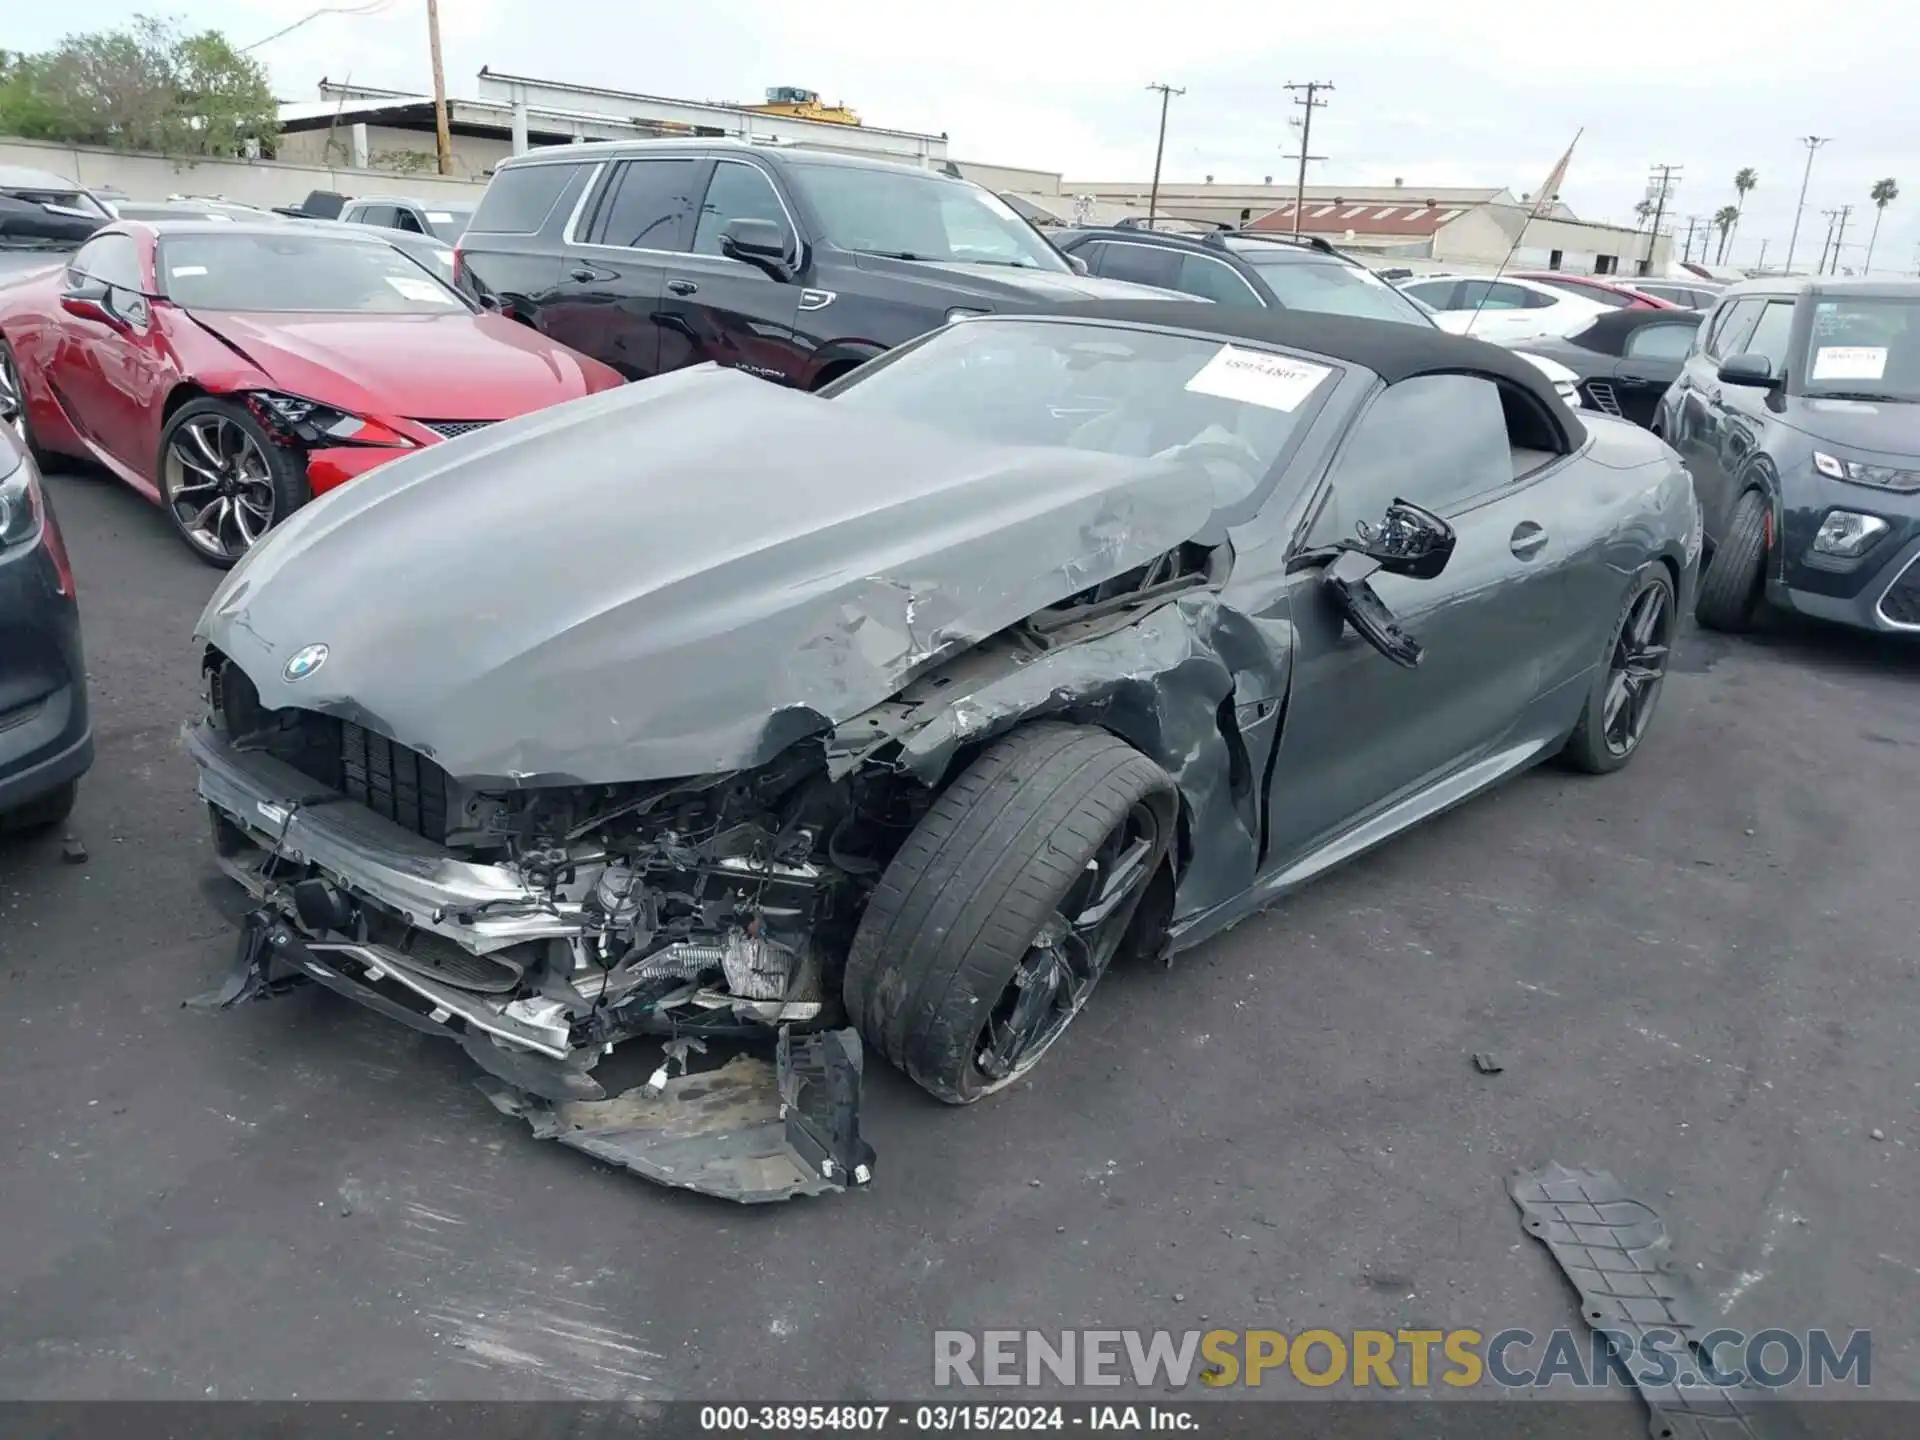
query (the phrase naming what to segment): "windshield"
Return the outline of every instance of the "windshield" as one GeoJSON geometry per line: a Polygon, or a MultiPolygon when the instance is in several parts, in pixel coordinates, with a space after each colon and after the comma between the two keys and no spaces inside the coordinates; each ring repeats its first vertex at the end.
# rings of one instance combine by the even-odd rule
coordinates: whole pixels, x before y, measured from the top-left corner
{"type": "Polygon", "coordinates": [[[787,165],[795,184],[813,209],[826,239],[842,249],[914,260],[978,263],[1066,272],[1070,267],[1032,227],[996,195],[968,182],[912,171],[790,161],[787,165]]]}
{"type": "Polygon", "coordinates": [[[1253,265],[1283,307],[1287,308],[1433,327],[1426,311],[1363,266],[1346,264],[1333,259],[1307,260],[1298,253],[1273,253],[1286,248],[1258,242],[1233,247],[1240,257],[1253,265]]]}
{"type": "Polygon", "coordinates": [[[450,245],[458,241],[468,227],[475,207],[467,205],[442,205],[422,210],[434,236],[450,245]]]}
{"type": "Polygon", "coordinates": [[[1806,395],[1920,402],[1920,297],[1853,296],[1816,301],[1804,365],[1789,367],[1805,377],[1801,388],[1806,395]]]}
{"type": "Polygon", "coordinates": [[[390,245],[305,233],[271,234],[237,233],[164,236],[156,263],[165,295],[183,308],[233,311],[410,314],[415,315],[461,313],[470,308],[456,292],[416,261],[390,245]]]}
{"type": "Polygon", "coordinates": [[[949,325],[922,344],[862,373],[833,397],[833,402],[911,420],[966,439],[1000,444],[1081,449],[1198,467],[1213,480],[1216,513],[1233,514],[1264,489],[1263,482],[1330,389],[1336,368],[1307,358],[1177,334],[1050,320],[980,320],[949,325]]]}

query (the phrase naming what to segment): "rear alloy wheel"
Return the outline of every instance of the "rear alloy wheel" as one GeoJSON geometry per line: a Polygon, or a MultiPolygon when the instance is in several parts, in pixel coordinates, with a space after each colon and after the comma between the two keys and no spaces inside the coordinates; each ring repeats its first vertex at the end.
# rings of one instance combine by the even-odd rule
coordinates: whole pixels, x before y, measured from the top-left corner
{"type": "Polygon", "coordinates": [[[1630,589],[1612,633],[1612,643],[1591,690],[1586,707],[1562,755],[1572,767],[1595,775],[1622,768],[1633,756],[1647,732],[1664,683],[1676,628],[1674,589],[1665,567],[1657,562],[1649,566],[1630,589]]]}
{"type": "Polygon", "coordinates": [[[1128,935],[1171,843],[1178,803],[1166,772],[1120,740],[1099,730],[1046,722],[1018,730],[988,748],[938,799],[891,862],[868,903],[849,955],[843,991],[848,1013],[868,1041],[936,1098],[969,1104],[1026,1076],[1077,1017],[1128,935]]]}
{"type": "Polygon", "coordinates": [[[182,406],[168,423],[161,440],[161,502],[170,520],[195,553],[218,568],[230,568],[270,529],[311,497],[300,452],[275,444],[262,426],[239,403],[203,398],[182,406]]]}
{"type": "Polygon", "coordinates": [[[1701,576],[1695,613],[1702,626],[1735,634],[1750,629],[1762,601],[1765,561],[1770,542],[1771,512],[1765,496],[1759,490],[1748,490],[1737,500],[1725,537],[1713,549],[1701,576]]]}

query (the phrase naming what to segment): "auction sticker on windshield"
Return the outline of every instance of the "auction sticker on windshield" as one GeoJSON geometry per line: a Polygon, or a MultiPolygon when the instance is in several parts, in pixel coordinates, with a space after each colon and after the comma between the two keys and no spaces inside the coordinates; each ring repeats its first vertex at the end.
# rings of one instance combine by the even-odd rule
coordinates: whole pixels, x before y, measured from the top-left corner
{"type": "Polygon", "coordinates": [[[1811,378],[1817,380],[1877,380],[1883,377],[1888,355],[1888,347],[1860,346],[1822,347],[1816,349],[1811,378]]]}
{"type": "Polygon", "coordinates": [[[1185,390],[1288,412],[1296,410],[1331,372],[1328,367],[1275,354],[1241,349],[1224,344],[1218,353],[1187,382],[1185,390]]]}
{"type": "Polygon", "coordinates": [[[384,277],[389,285],[405,298],[418,301],[454,305],[459,303],[438,285],[426,279],[408,276],[389,276],[384,277]]]}

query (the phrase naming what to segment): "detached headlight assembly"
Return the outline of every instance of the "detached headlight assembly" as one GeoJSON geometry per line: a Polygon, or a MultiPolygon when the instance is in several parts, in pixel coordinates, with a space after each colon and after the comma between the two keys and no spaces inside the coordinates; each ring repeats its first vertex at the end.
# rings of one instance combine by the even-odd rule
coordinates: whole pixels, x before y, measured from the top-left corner
{"type": "Polygon", "coordinates": [[[1859,557],[1889,529],[1889,523],[1877,516],[1842,510],[1833,510],[1825,517],[1812,543],[1812,550],[1817,553],[1842,558],[1859,557]]]}
{"type": "Polygon", "coordinates": [[[1843,459],[1824,452],[1815,451],[1812,458],[1816,471],[1829,478],[1900,493],[1920,492],[1920,470],[1866,464],[1843,459]]]}
{"type": "Polygon", "coordinates": [[[12,469],[0,477],[0,554],[32,543],[38,538],[42,523],[42,510],[36,470],[31,460],[23,455],[12,469]]]}
{"type": "Polygon", "coordinates": [[[247,404],[257,420],[279,441],[310,446],[357,445],[412,447],[415,442],[383,425],[307,399],[278,392],[258,391],[246,395],[247,404]]]}

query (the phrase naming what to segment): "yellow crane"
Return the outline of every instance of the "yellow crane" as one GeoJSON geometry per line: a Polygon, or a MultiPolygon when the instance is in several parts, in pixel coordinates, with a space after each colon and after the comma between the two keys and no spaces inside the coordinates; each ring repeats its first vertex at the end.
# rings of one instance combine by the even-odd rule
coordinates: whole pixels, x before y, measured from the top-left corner
{"type": "Polygon", "coordinates": [[[856,113],[842,105],[824,106],[817,92],[797,87],[782,86],[767,88],[765,103],[741,107],[754,112],[819,122],[857,126],[861,123],[856,113]]]}

